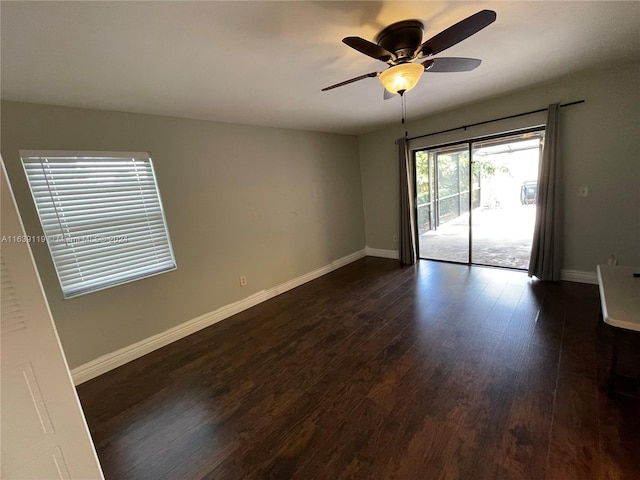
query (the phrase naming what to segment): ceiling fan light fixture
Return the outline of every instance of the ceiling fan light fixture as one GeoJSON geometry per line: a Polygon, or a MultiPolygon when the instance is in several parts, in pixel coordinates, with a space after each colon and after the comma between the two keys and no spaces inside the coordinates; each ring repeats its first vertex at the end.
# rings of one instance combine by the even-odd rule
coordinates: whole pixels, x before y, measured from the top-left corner
{"type": "Polygon", "coordinates": [[[403,93],[409,91],[415,87],[425,69],[422,64],[412,63],[403,63],[389,68],[381,73],[379,76],[380,81],[386,90],[393,94],[403,93]]]}

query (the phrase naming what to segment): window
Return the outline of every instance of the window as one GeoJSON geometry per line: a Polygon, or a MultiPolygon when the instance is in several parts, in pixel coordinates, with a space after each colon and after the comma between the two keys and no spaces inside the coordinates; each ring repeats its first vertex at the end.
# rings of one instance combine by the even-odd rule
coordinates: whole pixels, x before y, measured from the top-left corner
{"type": "Polygon", "coordinates": [[[148,153],[29,151],[21,151],[20,154],[44,233],[44,238],[31,240],[47,242],[65,299],[176,269],[176,265],[155,177],[152,161],[148,153]]]}

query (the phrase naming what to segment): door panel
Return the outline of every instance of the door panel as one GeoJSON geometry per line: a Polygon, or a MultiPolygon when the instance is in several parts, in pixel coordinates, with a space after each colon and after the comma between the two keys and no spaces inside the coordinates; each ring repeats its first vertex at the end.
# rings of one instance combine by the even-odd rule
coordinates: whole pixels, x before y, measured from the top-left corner
{"type": "Polygon", "coordinates": [[[467,143],[450,147],[424,152],[417,152],[416,159],[418,202],[418,219],[423,221],[418,228],[420,258],[465,263],[469,261],[468,225],[469,219],[469,152],[467,143]]]}
{"type": "Polygon", "coordinates": [[[83,414],[81,409],[31,254],[6,175],[3,163],[1,174],[1,233],[2,237],[1,300],[1,389],[0,408],[2,415],[0,453],[2,458],[1,477],[9,479],[103,479],[102,474],[83,414]]]}
{"type": "Polygon", "coordinates": [[[528,268],[532,244],[536,211],[535,198],[542,134],[538,133],[534,136],[510,136],[473,144],[473,168],[480,181],[481,200],[473,215],[472,230],[472,260],[474,264],[524,269],[528,268]]]}

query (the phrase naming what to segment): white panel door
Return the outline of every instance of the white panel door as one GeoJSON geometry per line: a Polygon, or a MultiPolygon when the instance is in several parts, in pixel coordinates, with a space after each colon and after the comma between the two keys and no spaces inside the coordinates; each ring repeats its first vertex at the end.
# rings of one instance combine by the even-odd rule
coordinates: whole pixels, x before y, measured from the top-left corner
{"type": "Polygon", "coordinates": [[[26,479],[104,479],[71,377],[32,256],[6,174],[2,161],[1,176],[1,297],[0,363],[1,375],[0,406],[0,440],[1,478],[9,480],[26,479]]]}

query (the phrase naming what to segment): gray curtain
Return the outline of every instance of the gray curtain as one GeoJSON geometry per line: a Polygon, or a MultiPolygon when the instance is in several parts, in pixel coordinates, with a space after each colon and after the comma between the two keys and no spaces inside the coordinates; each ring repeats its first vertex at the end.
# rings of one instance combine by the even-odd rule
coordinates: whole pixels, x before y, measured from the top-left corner
{"type": "Polygon", "coordinates": [[[560,281],[562,261],[562,223],[561,212],[562,208],[560,194],[561,185],[558,129],[559,131],[559,104],[549,104],[542,157],[539,169],[538,179],[537,208],[535,227],[528,275],[546,281],[560,281]]]}
{"type": "Polygon", "coordinates": [[[400,213],[399,252],[399,257],[402,264],[409,265],[415,264],[417,260],[417,251],[415,241],[415,219],[414,196],[414,173],[406,139],[402,138],[397,142],[399,146],[400,213]]]}

